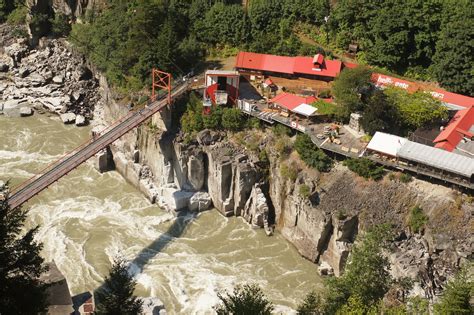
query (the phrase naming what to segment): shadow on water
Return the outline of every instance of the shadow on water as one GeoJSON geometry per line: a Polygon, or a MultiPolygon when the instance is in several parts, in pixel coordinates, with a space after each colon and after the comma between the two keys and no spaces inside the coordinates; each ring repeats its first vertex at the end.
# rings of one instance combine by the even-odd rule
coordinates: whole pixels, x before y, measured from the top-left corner
{"type": "MultiPolygon", "coordinates": [[[[178,215],[169,228],[154,241],[140,251],[133,260],[127,261],[127,269],[135,276],[143,271],[144,267],[157,255],[175,240],[181,236],[185,231],[188,225],[196,219],[197,213],[193,212],[183,211],[178,213],[178,215]]],[[[78,308],[85,302],[83,301],[91,297],[89,293],[86,292],[77,296],[78,300],[74,307],[77,315],[78,308]]],[[[99,291],[106,289],[103,282],[99,287],[94,290],[94,296],[99,291]]]]}
{"type": "Polygon", "coordinates": [[[140,273],[142,271],[146,264],[147,265],[149,261],[162,251],[171,243],[176,239],[180,237],[184,232],[189,223],[190,223],[198,216],[194,213],[186,212],[181,214],[173,221],[172,225],[168,228],[166,232],[162,234],[154,241],[149,245],[140,251],[134,259],[128,263],[130,269],[134,266],[138,267],[140,273]]]}

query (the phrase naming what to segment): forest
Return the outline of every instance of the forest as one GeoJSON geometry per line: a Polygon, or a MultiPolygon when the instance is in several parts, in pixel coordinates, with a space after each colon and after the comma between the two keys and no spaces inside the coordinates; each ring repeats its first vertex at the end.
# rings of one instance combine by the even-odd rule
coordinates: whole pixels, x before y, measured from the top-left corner
{"type": "MultiPolygon", "coordinates": [[[[474,95],[474,64],[472,58],[474,54],[474,3],[467,0],[408,0],[404,1],[388,0],[381,1],[373,0],[252,0],[246,9],[241,5],[241,1],[229,0],[108,0],[102,5],[87,11],[78,23],[73,24],[70,38],[108,77],[117,86],[130,90],[140,90],[148,79],[150,67],[156,67],[178,74],[186,72],[202,63],[211,54],[222,56],[233,55],[239,50],[286,55],[311,55],[315,53],[323,53],[329,58],[345,57],[350,44],[357,46],[358,50],[354,57],[358,63],[372,66],[381,70],[415,79],[435,81],[450,91],[470,95],[474,95]]],[[[0,0],[0,21],[7,19],[11,12],[21,8],[18,1],[0,0]]],[[[49,18],[49,25],[54,27],[59,35],[67,35],[69,28],[59,24],[71,22],[61,17],[39,17],[33,21],[49,18]]]]}

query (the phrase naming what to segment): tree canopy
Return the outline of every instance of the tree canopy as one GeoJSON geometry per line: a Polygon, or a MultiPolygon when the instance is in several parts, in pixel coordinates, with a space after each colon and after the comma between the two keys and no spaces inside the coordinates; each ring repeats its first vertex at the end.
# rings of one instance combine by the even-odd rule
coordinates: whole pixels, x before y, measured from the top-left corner
{"type": "Polygon", "coordinates": [[[22,232],[28,211],[22,208],[10,209],[8,202],[8,187],[0,187],[0,303],[0,314],[25,314],[25,315],[41,313],[47,309],[47,295],[46,291],[47,285],[39,279],[40,275],[47,270],[43,263],[43,259],[40,255],[42,244],[34,240],[38,227],[22,232]]]}
{"type": "Polygon", "coordinates": [[[423,1],[415,0],[400,1],[390,0],[379,1],[367,0],[340,0],[332,7],[328,28],[334,44],[345,51],[350,43],[357,43],[361,50],[360,56],[372,65],[379,66],[401,74],[424,79],[436,78],[442,86],[453,91],[472,95],[473,91],[472,66],[474,23],[473,15],[474,6],[472,1],[464,0],[427,0],[423,1]]]}
{"type": "Polygon", "coordinates": [[[128,272],[126,262],[122,259],[116,259],[113,264],[109,274],[106,278],[102,287],[95,292],[96,304],[96,310],[95,314],[100,315],[114,315],[118,314],[129,315],[136,315],[141,314],[143,301],[133,295],[136,283],[128,272]]]}
{"type": "Polygon", "coordinates": [[[372,71],[368,68],[363,66],[360,66],[352,69],[346,68],[341,72],[334,82],[333,87],[333,94],[338,105],[342,107],[343,116],[347,119],[352,112],[362,111],[365,107],[365,97],[370,94],[373,88],[370,80],[371,80],[372,71]]]}
{"type": "Polygon", "coordinates": [[[322,172],[326,172],[330,170],[334,162],[321,150],[313,143],[310,137],[306,134],[298,134],[295,143],[295,148],[298,153],[303,161],[310,167],[312,167],[322,172]]]}
{"type": "Polygon", "coordinates": [[[472,267],[472,263],[466,266],[458,272],[454,278],[448,282],[440,302],[435,307],[435,314],[472,314],[474,310],[471,303],[474,292],[474,282],[472,276],[469,272],[469,267],[472,267]]]}
{"type": "Polygon", "coordinates": [[[259,315],[270,315],[274,308],[272,303],[267,300],[259,286],[255,284],[246,284],[242,286],[236,286],[231,294],[229,293],[222,294],[218,292],[218,296],[221,301],[221,304],[215,306],[214,308],[218,315],[229,315],[227,314],[240,315],[252,314],[259,315]]]}
{"type": "Polygon", "coordinates": [[[338,278],[329,278],[327,282],[327,291],[325,295],[325,314],[334,314],[347,303],[356,305],[359,301],[367,307],[375,306],[382,299],[392,283],[392,278],[389,272],[390,264],[387,258],[382,253],[385,242],[390,234],[388,228],[384,225],[375,227],[364,235],[362,239],[353,248],[343,275],[338,278]]]}

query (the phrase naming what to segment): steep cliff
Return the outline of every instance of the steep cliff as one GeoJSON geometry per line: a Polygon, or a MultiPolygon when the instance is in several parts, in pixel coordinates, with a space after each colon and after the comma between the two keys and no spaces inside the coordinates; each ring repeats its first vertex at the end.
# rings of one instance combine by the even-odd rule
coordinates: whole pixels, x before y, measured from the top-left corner
{"type": "MultiPolygon", "coordinates": [[[[181,136],[165,131],[167,123],[161,123],[163,130],[152,127],[169,114],[165,112],[154,118],[150,124],[142,126],[115,145],[112,150],[117,169],[147,194],[151,201],[156,201],[170,209],[177,210],[188,208],[204,210],[211,204],[225,216],[238,215],[255,227],[263,227],[269,236],[275,228],[298,249],[302,256],[321,265],[320,272],[340,275],[357,235],[375,224],[390,222],[397,234],[392,250],[388,255],[392,264],[392,273],[396,278],[410,276],[417,282],[417,291],[423,290],[427,297],[432,297],[443,288],[447,276],[451,274],[473,254],[472,212],[474,208],[472,198],[445,187],[418,180],[406,184],[388,176],[379,182],[367,181],[356,176],[338,162],[330,173],[320,173],[305,166],[295,153],[284,159],[280,158],[274,147],[276,140],[271,131],[251,130],[237,135],[221,132],[203,131],[190,141],[181,136]],[[409,211],[415,206],[420,206],[429,218],[423,233],[413,233],[408,225],[409,211]],[[246,148],[245,141],[238,140],[251,134],[259,134],[258,147],[269,152],[269,166],[262,165],[256,152],[246,148]],[[281,164],[290,164],[297,172],[296,179],[282,175],[281,164]],[[308,193],[302,195],[300,186],[307,186],[308,193]],[[149,175],[141,177],[144,167],[149,175]],[[199,200],[197,208],[195,199],[199,200]]],[[[116,103],[105,110],[106,117],[118,117],[112,112],[124,112],[116,103]]]]}

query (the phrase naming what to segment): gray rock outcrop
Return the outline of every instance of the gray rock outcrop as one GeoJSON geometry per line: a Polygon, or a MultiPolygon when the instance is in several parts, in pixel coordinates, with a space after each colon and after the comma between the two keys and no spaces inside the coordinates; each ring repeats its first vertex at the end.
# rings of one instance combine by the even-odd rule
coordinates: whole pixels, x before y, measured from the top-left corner
{"type": "Polygon", "coordinates": [[[65,114],[60,114],[60,118],[64,124],[71,124],[75,123],[76,117],[77,116],[73,113],[63,113],[65,114]]]}
{"type": "Polygon", "coordinates": [[[19,40],[0,48],[0,104],[3,104],[5,114],[17,116],[23,103],[30,103],[36,106],[40,104],[46,110],[57,114],[72,113],[84,117],[85,123],[93,118],[93,107],[101,101],[98,92],[98,81],[90,75],[91,71],[86,67],[84,59],[72,52],[68,43],[63,40],[54,40],[46,39],[35,49],[31,49],[24,40],[19,40]],[[6,75],[1,74],[6,71],[6,75]]]}

